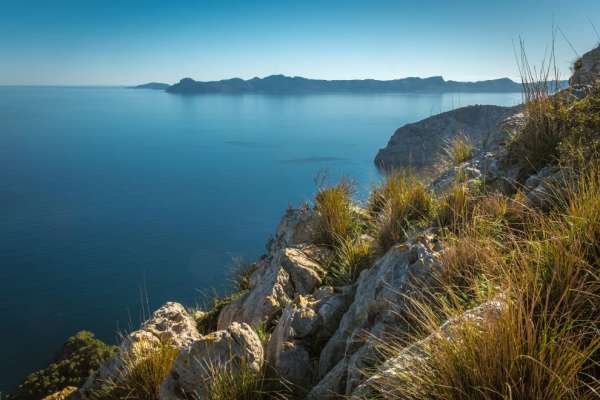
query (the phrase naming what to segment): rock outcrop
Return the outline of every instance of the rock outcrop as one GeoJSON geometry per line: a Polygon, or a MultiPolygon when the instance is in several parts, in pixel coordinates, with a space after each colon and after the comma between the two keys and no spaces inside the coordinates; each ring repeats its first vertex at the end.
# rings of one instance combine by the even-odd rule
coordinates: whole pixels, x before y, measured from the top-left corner
{"type": "Polygon", "coordinates": [[[382,338],[387,334],[392,334],[398,327],[399,319],[398,314],[401,310],[412,279],[426,280],[431,271],[439,267],[439,244],[433,234],[424,234],[409,242],[392,248],[369,269],[362,272],[358,280],[354,300],[342,318],[335,332],[320,352],[318,374],[321,381],[309,392],[308,399],[332,399],[340,395],[352,394],[353,389],[364,379],[360,371],[377,360],[372,338],[382,338]]]}
{"type": "Polygon", "coordinates": [[[268,363],[276,371],[277,376],[288,382],[298,397],[305,395],[309,388],[314,384],[317,377],[318,358],[321,346],[328,340],[335,331],[352,298],[352,287],[347,287],[336,289],[326,286],[318,289],[313,295],[303,296],[298,296],[294,302],[286,307],[272,333],[266,349],[268,363]]]}
{"type": "Polygon", "coordinates": [[[124,366],[124,357],[135,362],[136,349],[149,344],[164,343],[181,349],[200,339],[200,335],[197,330],[195,322],[180,303],[169,302],[154,312],[151,318],[142,325],[139,330],[133,332],[123,339],[118,353],[109,359],[90,377],[78,392],[81,397],[86,399],[109,382],[118,382],[122,377],[122,370],[124,366]]]}
{"type": "Polygon", "coordinates": [[[575,64],[573,74],[569,82],[571,86],[582,85],[590,85],[600,79],[600,46],[599,46],[583,55],[575,64]]]}
{"type": "Polygon", "coordinates": [[[272,323],[285,306],[291,302],[297,294],[311,294],[322,282],[323,268],[319,265],[327,250],[308,244],[314,235],[313,212],[307,205],[297,209],[289,209],[280,222],[275,237],[268,245],[268,254],[260,260],[250,278],[250,289],[232,303],[224,307],[219,316],[218,323],[218,329],[224,329],[234,321],[247,323],[254,327],[272,323]]]}
{"type": "Polygon", "coordinates": [[[484,148],[496,136],[501,132],[501,125],[504,120],[516,112],[519,108],[484,105],[476,105],[461,108],[440,114],[412,124],[408,124],[396,130],[385,148],[380,149],[375,159],[376,166],[384,171],[404,167],[423,168],[433,167],[438,161],[445,142],[458,134],[466,134],[476,146],[484,148]]]}
{"type": "Polygon", "coordinates": [[[263,348],[259,338],[248,324],[234,322],[226,329],[211,333],[183,348],[175,360],[170,372],[167,378],[160,387],[160,400],[184,400],[190,398],[201,400],[207,398],[206,387],[212,377],[211,368],[229,368],[236,369],[242,366],[256,372],[261,370],[264,360],[263,348]]]}

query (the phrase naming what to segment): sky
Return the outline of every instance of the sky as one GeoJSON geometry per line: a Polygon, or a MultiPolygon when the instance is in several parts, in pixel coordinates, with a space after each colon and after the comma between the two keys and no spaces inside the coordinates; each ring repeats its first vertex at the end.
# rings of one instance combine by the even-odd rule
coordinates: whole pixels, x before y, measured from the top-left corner
{"type": "Polygon", "coordinates": [[[593,28],[600,31],[600,0],[421,0],[417,1],[385,0],[258,1],[106,0],[0,0],[0,85],[130,85],[154,81],[174,83],[185,77],[201,80],[215,80],[235,77],[248,78],[279,74],[326,79],[393,79],[411,76],[442,76],[446,79],[469,81],[504,77],[519,78],[513,47],[523,38],[532,65],[540,63],[551,43],[555,30],[557,61],[563,76],[568,77],[570,64],[580,55],[598,44],[600,38],[593,28]]]}

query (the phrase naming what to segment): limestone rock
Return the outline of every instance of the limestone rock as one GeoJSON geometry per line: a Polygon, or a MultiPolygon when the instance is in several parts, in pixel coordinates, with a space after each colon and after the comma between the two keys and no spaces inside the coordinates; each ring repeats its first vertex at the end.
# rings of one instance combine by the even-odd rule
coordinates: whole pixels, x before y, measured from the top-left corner
{"type": "Polygon", "coordinates": [[[351,288],[342,288],[337,291],[330,287],[321,287],[313,295],[305,296],[299,295],[294,302],[285,308],[271,336],[266,349],[267,359],[271,367],[276,371],[278,376],[289,382],[297,397],[304,396],[313,383],[316,377],[316,367],[318,360],[318,352],[321,346],[333,333],[351,300],[351,288]]]}
{"type": "Polygon", "coordinates": [[[268,245],[269,254],[273,254],[284,248],[304,243],[309,243],[315,235],[314,219],[315,215],[313,210],[306,204],[298,208],[288,208],[281,220],[277,228],[275,236],[268,245]]]}
{"type": "Polygon", "coordinates": [[[170,373],[160,388],[160,400],[166,400],[185,399],[187,395],[199,400],[206,398],[206,383],[211,377],[208,367],[212,366],[217,367],[238,368],[240,362],[244,362],[247,367],[256,372],[261,370],[264,360],[263,348],[259,338],[248,324],[234,322],[227,329],[211,333],[183,348],[175,360],[170,373]]]}
{"type": "Polygon", "coordinates": [[[573,74],[569,82],[571,86],[582,85],[591,85],[600,78],[600,46],[599,46],[583,55],[575,64],[573,74]]]}
{"type": "Polygon", "coordinates": [[[272,263],[265,259],[257,265],[257,268],[250,278],[251,290],[246,293],[232,303],[225,306],[219,315],[217,327],[220,330],[224,329],[235,321],[247,323],[255,327],[267,323],[273,319],[282,308],[292,300],[294,293],[294,289],[290,281],[290,277],[287,271],[278,265],[272,263]]]}
{"type": "Polygon", "coordinates": [[[374,162],[380,169],[387,170],[404,167],[421,168],[432,167],[438,162],[444,143],[456,135],[462,133],[470,137],[473,141],[476,147],[484,148],[492,136],[498,135],[501,131],[501,123],[508,117],[516,112],[517,108],[513,107],[503,107],[487,105],[478,105],[465,107],[439,114],[415,123],[405,125],[395,132],[384,149],[379,150],[374,162]]]}
{"type": "Polygon", "coordinates": [[[411,279],[426,279],[433,269],[439,268],[439,244],[434,235],[427,233],[403,244],[395,246],[379,259],[371,269],[363,271],[359,277],[354,300],[342,318],[336,331],[321,352],[319,362],[319,377],[328,381],[345,382],[346,387],[340,394],[350,394],[362,378],[355,371],[369,365],[374,359],[374,352],[370,337],[383,337],[386,332],[392,332],[398,325],[398,313],[403,306],[405,295],[409,293],[411,279]],[[334,370],[343,376],[332,379],[330,373],[334,370]],[[340,363],[346,367],[340,368],[340,363]]]}
{"type": "Polygon", "coordinates": [[[224,329],[234,321],[244,322],[256,327],[262,324],[269,324],[294,297],[297,293],[306,294],[312,292],[321,282],[323,271],[319,264],[319,259],[324,256],[322,250],[306,243],[314,237],[314,212],[307,204],[297,209],[292,208],[288,209],[280,222],[275,235],[268,246],[269,253],[258,262],[255,270],[250,277],[250,290],[230,304],[224,307],[219,316],[217,325],[218,329],[224,329]]]}
{"type": "Polygon", "coordinates": [[[85,399],[103,385],[108,382],[118,382],[122,375],[123,361],[123,355],[136,355],[136,350],[142,343],[167,343],[177,348],[182,348],[199,339],[200,335],[197,330],[195,322],[180,303],[168,302],[153,313],[152,317],[141,326],[139,330],[133,332],[122,340],[118,353],[109,359],[99,368],[97,372],[90,376],[79,392],[80,396],[85,399]]]}

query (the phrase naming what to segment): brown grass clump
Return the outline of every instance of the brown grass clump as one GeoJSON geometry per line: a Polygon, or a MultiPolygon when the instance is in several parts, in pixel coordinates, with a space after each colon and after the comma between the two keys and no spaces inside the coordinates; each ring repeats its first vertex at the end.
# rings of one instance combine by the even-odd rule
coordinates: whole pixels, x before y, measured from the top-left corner
{"type": "Polygon", "coordinates": [[[389,174],[381,185],[374,188],[369,201],[369,210],[374,220],[376,243],[379,253],[383,253],[395,244],[405,240],[410,229],[421,224],[429,219],[434,209],[434,199],[432,194],[423,183],[407,172],[399,171],[389,174]]]}
{"type": "Polygon", "coordinates": [[[315,200],[315,207],[317,215],[317,230],[320,243],[331,246],[335,246],[339,240],[353,236],[356,229],[356,224],[352,209],[351,198],[353,191],[351,182],[345,180],[334,186],[322,189],[317,194],[315,200]]]}
{"type": "Polygon", "coordinates": [[[438,226],[447,228],[452,232],[457,232],[466,227],[469,223],[471,219],[473,211],[478,200],[477,196],[473,194],[471,189],[464,183],[455,183],[441,198],[439,202],[436,216],[438,226]]]}
{"type": "Polygon", "coordinates": [[[240,360],[231,360],[230,362],[222,364],[207,364],[206,369],[210,377],[207,382],[206,395],[206,400],[274,400],[278,399],[283,400],[287,398],[288,389],[278,382],[267,378],[264,369],[258,372],[252,369],[244,359],[240,360]]]}
{"type": "Polygon", "coordinates": [[[99,400],[159,400],[159,387],[167,376],[178,353],[178,349],[166,342],[143,339],[133,344],[131,351],[121,355],[123,363],[123,367],[117,379],[111,382],[107,382],[102,390],[94,395],[94,399],[99,400]]]}
{"type": "Polygon", "coordinates": [[[471,159],[473,156],[475,149],[471,139],[466,135],[464,133],[460,133],[449,140],[443,149],[445,155],[450,161],[456,165],[458,165],[471,159]]]}
{"type": "Polygon", "coordinates": [[[327,267],[328,275],[326,279],[327,284],[334,286],[344,286],[354,283],[362,271],[370,267],[374,259],[373,249],[370,242],[360,239],[347,238],[339,241],[337,246],[333,258],[327,267]]]}

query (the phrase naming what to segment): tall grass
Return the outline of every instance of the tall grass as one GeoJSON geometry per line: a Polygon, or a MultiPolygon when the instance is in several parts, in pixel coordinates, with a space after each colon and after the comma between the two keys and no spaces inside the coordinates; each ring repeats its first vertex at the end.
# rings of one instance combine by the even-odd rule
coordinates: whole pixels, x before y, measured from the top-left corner
{"type": "Polygon", "coordinates": [[[340,239],[343,240],[354,235],[357,226],[352,209],[351,199],[353,191],[353,187],[351,182],[347,180],[343,180],[335,186],[320,189],[315,197],[316,221],[318,237],[318,241],[322,244],[335,247],[340,239]]]}
{"type": "Polygon", "coordinates": [[[209,400],[285,400],[287,391],[280,383],[267,378],[265,370],[256,371],[243,359],[221,364],[207,363],[206,370],[208,376],[204,399],[209,400]]]}
{"type": "Polygon", "coordinates": [[[178,349],[167,342],[150,340],[143,338],[132,345],[131,350],[121,355],[123,365],[114,381],[107,382],[101,390],[93,395],[94,400],[159,400],[159,387],[167,376],[178,353],[178,349]]]}
{"type": "MultiPolygon", "coordinates": [[[[511,218],[489,219],[502,226],[490,231],[494,235],[467,236],[453,246],[442,260],[447,274],[440,282],[444,299],[460,299],[468,288],[481,287],[481,276],[486,276],[497,288],[490,296],[501,290],[504,307],[497,317],[487,320],[466,320],[452,331],[449,336],[436,334],[423,348],[417,360],[402,368],[391,370],[372,382],[373,388],[382,399],[485,399],[588,399],[599,398],[600,309],[597,302],[600,296],[600,166],[593,162],[580,177],[567,186],[564,204],[547,215],[524,209],[527,229],[513,229],[511,218]]],[[[421,322],[422,332],[437,333],[441,322],[463,311],[466,303],[446,301],[442,307],[417,301],[412,320],[421,322]]],[[[396,349],[388,344],[386,350],[401,354],[405,343],[398,343],[396,349]]],[[[480,213],[470,223],[478,226],[485,213],[480,213]]],[[[475,225],[472,232],[482,232],[475,225]]],[[[440,296],[429,296],[428,301],[440,296]]]]}
{"type": "Polygon", "coordinates": [[[520,52],[518,65],[522,83],[525,108],[527,119],[526,125],[508,142],[508,151],[511,156],[511,161],[524,162],[530,171],[537,169],[556,158],[558,146],[565,132],[564,122],[567,111],[565,94],[552,95],[552,87],[559,87],[559,73],[557,68],[553,41],[549,57],[542,61],[540,68],[532,67],[529,62],[523,41],[520,41],[520,52]]]}
{"type": "Polygon", "coordinates": [[[368,208],[373,218],[376,243],[379,253],[385,253],[392,245],[405,241],[409,230],[421,224],[429,219],[434,209],[434,198],[428,188],[413,175],[404,171],[395,171],[386,176],[385,180],[380,185],[373,188],[369,201],[368,208]]]}
{"type": "Polygon", "coordinates": [[[372,245],[370,242],[357,238],[347,238],[338,240],[333,258],[326,267],[328,274],[325,280],[327,284],[334,286],[344,286],[354,283],[362,271],[370,267],[373,261],[374,257],[372,245]]]}

